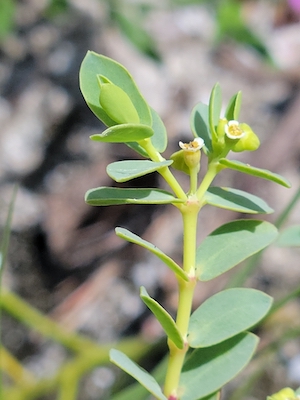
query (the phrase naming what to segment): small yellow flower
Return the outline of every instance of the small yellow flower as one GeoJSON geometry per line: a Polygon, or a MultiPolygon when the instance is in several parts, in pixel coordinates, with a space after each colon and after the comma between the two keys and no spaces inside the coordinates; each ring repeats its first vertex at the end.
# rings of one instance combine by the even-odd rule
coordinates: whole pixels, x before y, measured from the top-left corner
{"type": "Polygon", "coordinates": [[[196,138],[192,141],[188,143],[179,142],[179,146],[180,146],[182,150],[189,152],[194,152],[198,151],[204,146],[204,142],[202,138],[198,137],[199,138],[196,138]]]}
{"type": "Polygon", "coordinates": [[[276,393],[271,396],[268,396],[267,400],[297,400],[298,398],[295,393],[291,388],[285,388],[276,393]]]}
{"type": "Polygon", "coordinates": [[[229,120],[231,121],[228,121],[224,128],[226,136],[231,139],[241,139],[245,134],[244,130],[241,127],[238,121],[234,120],[229,120]]]}
{"type": "Polygon", "coordinates": [[[179,142],[179,146],[180,146],[183,152],[183,156],[185,164],[190,168],[194,169],[195,167],[199,172],[200,164],[201,153],[200,151],[203,146],[204,146],[204,142],[202,138],[198,137],[199,138],[196,138],[192,141],[188,143],[179,142]]]}

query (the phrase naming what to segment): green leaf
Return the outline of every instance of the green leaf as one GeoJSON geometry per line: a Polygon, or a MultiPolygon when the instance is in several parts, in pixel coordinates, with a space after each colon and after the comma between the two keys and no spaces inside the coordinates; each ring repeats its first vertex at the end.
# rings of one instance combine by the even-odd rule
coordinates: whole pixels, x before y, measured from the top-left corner
{"type": "Polygon", "coordinates": [[[220,118],[221,109],[222,105],[222,98],[220,84],[216,83],[212,90],[209,102],[209,124],[212,136],[216,141],[217,139],[216,126],[218,125],[220,118]]]}
{"type": "Polygon", "coordinates": [[[158,152],[163,153],[166,149],[168,141],[166,129],[164,124],[157,112],[151,108],[152,122],[152,128],[155,134],[151,137],[151,141],[153,145],[158,152]]]}
{"type": "Polygon", "coordinates": [[[132,243],[139,245],[144,248],[145,248],[151,252],[155,255],[167,265],[177,276],[181,278],[188,283],[189,279],[188,276],[178,264],[171,258],[161,251],[161,250],[151,243],[141,238],[137,235],[133,233],[126,229],[117,227],[115,231],[118,236],[132,243]]]}
{"type": "Polygon", "coordinates": [[[246,332],[238,335],[214,346],[201,349],[194,350],[191,355],[184,364],[180,380],[179,390],[181,394],[180,400],[197,400],[214,393],[235,377],[249,362],[258,344],[258,339],[255,335],[246,332]]]}
{"type": "Polygon", "coordinates": [[[272,213],[274,210],[268,206],[266,202],[260,198],[256,196],[241,190],[231,188],[223,187],[210,187],[207,191],[204,198],[205,203],[214,206],[239,212],[254,214],[263,213],[272,213]]]}
{"type": "Polygon", "coordinates": [[[225,113],[225,117],[228,121],[233,120],[238,120],[239,115],[241,106],[242,94],[242,92],[240,91],[233,96],[232,97],[229,102],[225,113]]]}
{"type": "Polygon", "coordinates": [[[287,228],[280,233],[278,238],[275,244],[280,247],[296,247],[300,246],[300,225],[295,225],[287,228]]]}
{"type": "Polygon", "coordinates": [[[264,317],[270,309],[272,302],[272,298],[264,293],[255,289],[243,288],[233,288],[217,293],[205,301],[191,316],[189,327],[189,332],[188,341],[191,347],[195,348],[202,347],[208,347],[217,344],[234,336],[252,327],[264,317]]]}
{"type": "Polygon", "coordinates": [[[249,164],[245,164],[239,161],[228,160],[228,159],[223,158],[219,160],[220,164],[228,168],[261,178],[272,181],[286,187],[291,187],[291,185],[288,180],[278,174],[274,173],[271,172],[265,169],[262,169],[250,166],[249,164]]]}
{"type": "Polygon", "coordinates": [[[212,152],[212,143],[211,134],[209,128],[209,108],[206,104],[200,103],[193,108],[191,115],[190,120],[191,129],[195,137],[201,137],[204,141],[206,153],[208,152],[212,152]]]}
{"type": "Polygon", "coordinates": [[[180,349],[183,349],[184,343],[182,336],[178,330],[175,322],[168,312],[160,305],[157,301],[150,297],[143,285],[140,290],[140,296],[143,301],[155,316],[163,328],[169,339],[171,339],[176,346],[180,349]]]}
{"type": "Polygon", "coordinates": [[[142,156],[142,157],[149,158],[149,156],[147,152],[146,152],[142,146],[140,146],[138,142],[127,142],[126,145],[133,150],[142,156]]]}
{"type": "Polygon", "coordinates": [[[16,4],[15,0],[1,0],[0,3],[0,39],[3,38],[12,31],[15,25],[14,17],[15,17],[16,4]]]}
{"type": "Polygon", "coordinates": [[[139,124],[140,122],[139,116],[131,100],[125,91],[118,86],[111,83],[105,83],[100,85],[100,104],[109,117],[118,124],[139,124]]]}
{"type": "MultiPolygon", "coordinates": [[[[110,396],[110,400],[149,400],[149,393],[145,387],[140,385],[138,382],[135,382],[120,391],[116,395],[110,396]]],[[[168,357],[166,356],[159,362],[151,372],[151,374],[160,385],[163,382],[165,377],[167,367],[168,357]]],[[[214,400],[219,400],[217,399],[211,399],[214,400]]]]}
{"type": "Polygon", "coordinates": [[[90,136],[90,139],[94,141],[114,143],[122,143],[138,141],[151,137],[153,134],[152,128],[146,125],[136,124],[120,124],[122,125],[117,125],[110,127],[100,134],[95,134],[90,136]]]}
{"type": "Polygon", "coordinates": [[[168,160],[160,162],[153,162],[149,160],[127,160],[123,161],[120,161],[112,163],[107,166],[107,174],[113,179],[117,182],[126,182],[132,179],[157,171],[162,168],[168,166],[172,164],[172,160],[168,160]]]}
{"type": "Polygon", "coordinates": [[[163,190],[147,188],[142,189],[132,188],[99,187],[99,188],[90,189],[85,195],[85,199],[86,203],[90,205],[101,206],[113,205],[130,204],[163,204],[178,203],[183,202],[183,200],[176,198],[171,194],[163,190]]]}
{"type": "Polygon", "coordinates": [[[91,51],[88,51],[81,65],[80,72],[80,88],[84,98],[90,108],[98,118],[108,126],[114,125],[115,123],[107,114],[100,105],[99,99],[100,97],[100,88],[98,82],[97,76],[102,75],[110,81],[121,88],[129,97],[138,113],[141,124],[152,126],[152,120],[149,106],[139,91],[132,77],[126,69],[119,63],[109,58],[91,51]]]}
{"type": "Polygon", "coordinates": [[[202,398],[198,400],[220,400],[221,396],[221,392],[219,391],[217,391],[217,392],[207,396],[203,397],[200,397],[202,398]]]}
{"type": "Polygon", "coordinates": [[[173,162],[172,167],[173,168],[177,170],[181,171],[188,175],[190,174],[190,172],[189,168],[186,164],[184,158],[184,151],[182,150],[178,150],[170,156],[170,158],[173,162]]]}
{"type": "Polygon", "coordinates": [[[162,392],[160,386],[152,376],[146,371],[139,366],[129,358],[123,353],[113,348],[110,352],[110,361],[122,369],[134,378],[152,394],[159,400],[167,400],[167,399],[162,392]]]}
{"type": "Polygon", "coordinates": [[[197,275],[199,280],[204,281],[210,280],[218,276],[232,268],[247,258],[258,252],[267,246],[275,240],[277,236],[277,229],[271,224],[265,221],[251,220],[236,220],[225,224],[220,227],[207,236],[197,249],[196,260],[197,275]]]}

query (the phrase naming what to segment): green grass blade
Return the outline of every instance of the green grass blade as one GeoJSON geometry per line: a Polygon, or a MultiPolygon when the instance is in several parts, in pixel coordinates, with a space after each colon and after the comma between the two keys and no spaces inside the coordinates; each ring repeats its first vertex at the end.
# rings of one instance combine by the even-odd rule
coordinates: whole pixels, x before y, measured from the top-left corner
{"type": "MultiPolygon", "coordinates": [[[[3,272],[5,265],[7,257],[10,238],[12,221],[14,208],[18,187],[19,186],[15,185],[10,202],[8,210],[7,217],[5,222],[4,229],[1,241],[0,262],[0,296],[2,291],[2,280],[3,272]]],[[[2,371],[0,367],[0,399],[4,398],[3,397],[2,371]]],[[[1,327],[2,320],[2,311],[0,307],[0,346],[2,346],[1,340],[2,334],[1,336],[2,326],[1,327]]]]}

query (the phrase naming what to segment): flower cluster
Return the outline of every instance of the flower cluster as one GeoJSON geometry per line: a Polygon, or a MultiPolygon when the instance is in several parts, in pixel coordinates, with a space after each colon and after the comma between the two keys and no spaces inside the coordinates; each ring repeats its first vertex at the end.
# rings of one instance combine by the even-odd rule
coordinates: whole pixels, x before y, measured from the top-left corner
{"type": "Polygon", "coordinates": [[[235,120],[228,120],[224,118],[219,121],[219,123],[217,127],[218,143],[222,150],[226,149],[231,150],[234,152],[250,151],[254,151],[259,147],[260,143],[258,136],[254,133],[250,126],[244,123],[240,123],[235,120]]]}

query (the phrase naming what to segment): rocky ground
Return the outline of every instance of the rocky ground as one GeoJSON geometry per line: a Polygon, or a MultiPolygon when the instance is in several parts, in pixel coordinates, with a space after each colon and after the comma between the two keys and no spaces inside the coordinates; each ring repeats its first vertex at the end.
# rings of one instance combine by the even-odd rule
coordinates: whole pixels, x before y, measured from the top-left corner
{"type": "MultiPolygon", "coordinates": [[[[159,4],[146,16],[145,26],[154,39],[161,63],[139,53],[109,20],[105,2],[72,0],[69,11],[52,19],[44,18],[45,2],[26,0],[17,5],[16,30],[3,40],[0,50],[0,194],[2,204],[0,216],[3,225],[13,186],[17,181],[19,187],[14,214],[12,235],[8,264],[3,277],[3,284],[69,329],[85,333],[102,343],[139,330],[151,338],[160,337],[161,331],[144,310],[138,296],[139,286],[145,285],[150,294],[156,294],[171,311],[176,308],[176,283],[160,263],[140,249],[126,244],[114,235],[114,226],[124,226],[158,245],[166,252],[180,259],[181,221],[175,210],[167,207],[119,206],[108,208],[93,208],[84,204],[84,192],[92,187],[113,184],[104,171],[108,162],[130,156],[130,150],[120,145],[105,146],[89,141],[89,135],[104,129],[86,106],[79,90],[78,71],[86,51],[90,49],[116,59],[129,69],[149,103],[159,112],[168,129],[170,144],[165,157],[177,150],[179,140],[190,140],[189,113],[198,101],[207,102],[213,84],[220,81],[225,103],[238,89],[243,91],[242,119],[251,125],[262,140],[262,147],[255,153],[240,156],[243,161],[282,174],[294,185],[290,190],[252,178],[242,178],[237,174],[224,174],[217,183],[251,191],[267,200],[277,213],[267,219],[274,221],[299,187],[300,147],[299,111],[300,107],[300,24],[297,15],[285,6],[266,1],[246,2],[244,11],[248,21],[265,43],[277,67],[270,67],[249,47],[226,40],[216,46],[214,39],[216,22],[211,10],[204,5],[167,8],[159,4]]],[[[272,248],[266,252],[260,270],[250,283],[275,295],[286,293],[300,279],[299,250],[272,248]]],[[[48,371],[61,361],[56,346],[42,347],[33,344],[29,351],[23,350],[31,339],[8,318],[3,333],[3,342],[31,368],[48,371]]],[[[199,241],[218,226],[237,215],[214,209],[206,209],[199,222],[199,241]]],[[[298,341],[282,350],[283,363],[267,377],[300,386],[300,373],[287,376],[283,365],[300,353],[298,341]]],[[[98,399],[103,389],[103,375],[108,371],[102,370],[88,381],[89,392],[82,393],[83,400],[98,399]]],[[[209,284],[197,292],[196,303],[200,303],[217,288],[209,284]]],[[[147,186],[160,184],[156,174],[137,180],[136,185],[147,186]]],[[[299,204],[290,217],[289,223],[300,223],[299,204]]],[[[225,283],[223,278],[217,284],[219,290],[225,283]]],[[[291,318],[299,318],[298,307],[291,318]]],[[[266,396],[262,388],[256,396],[266,396]]]]}

